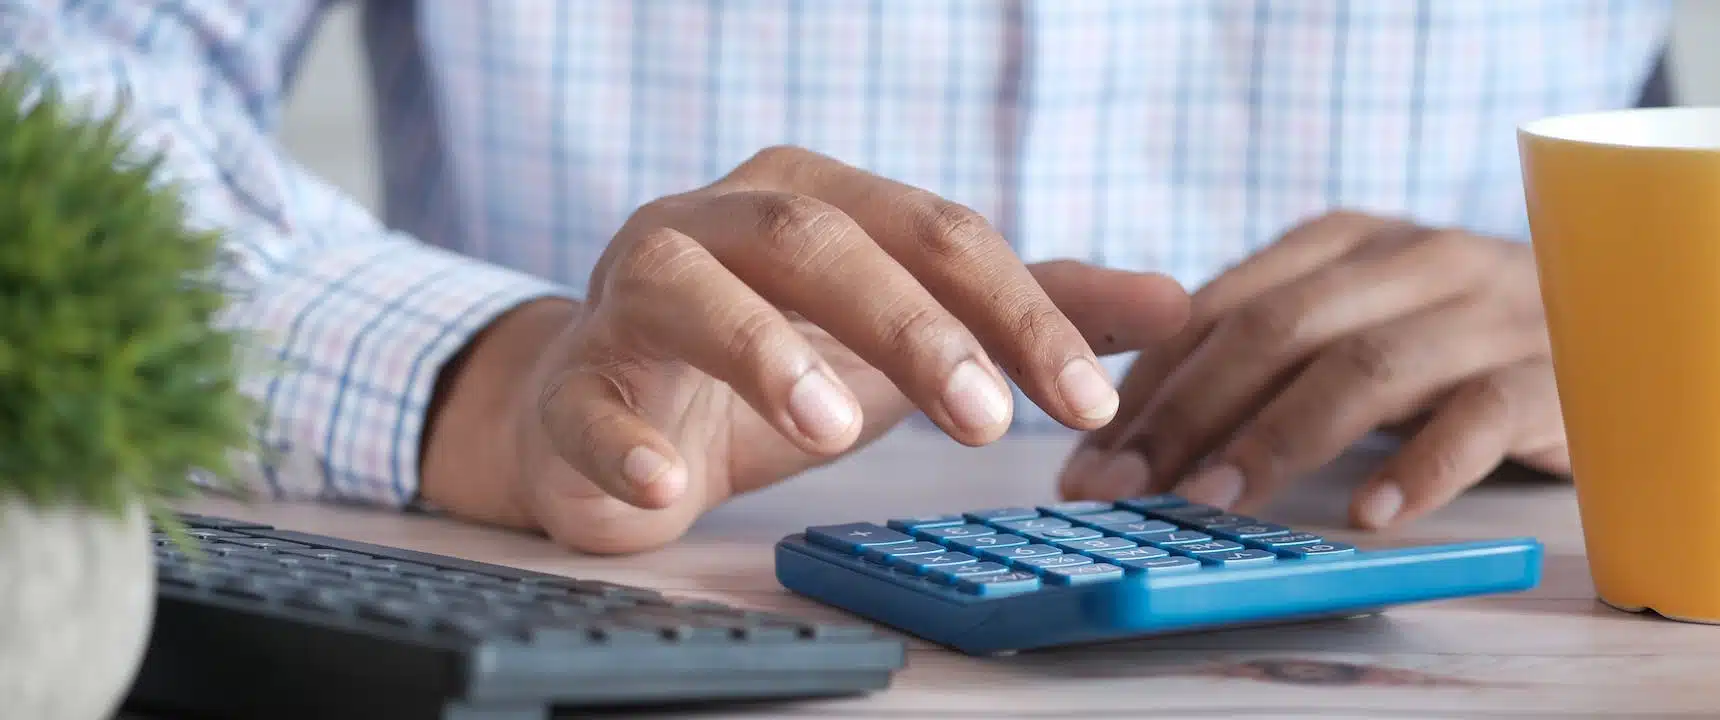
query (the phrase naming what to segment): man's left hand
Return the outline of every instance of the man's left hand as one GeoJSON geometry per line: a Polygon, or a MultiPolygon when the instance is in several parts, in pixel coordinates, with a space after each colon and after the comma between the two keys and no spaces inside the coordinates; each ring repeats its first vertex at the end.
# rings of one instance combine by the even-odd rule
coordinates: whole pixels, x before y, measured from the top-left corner
{"type": "Polygon", "coordinates": [[[1555,474],[1569,473],[1569,465],[1532,250],[1527,244],[1341,212],[1303,224],[1195,292],[1187,329],[1164,349],[1142,353],[1121,386],[1121,409],[1112,424],[1087,436],[1063,473],[1060,489],[1068,499],[1108,499],[1171,490],[1197,501],[1245,512],[1258,507],[1294,479],[1327,464],[1372,431],[1394,431],[1406,439],[1400,450],[1358,489],[1350,511],[1356,524],[1376,528],[1438,508],[1509,459],[1555,474]]]}

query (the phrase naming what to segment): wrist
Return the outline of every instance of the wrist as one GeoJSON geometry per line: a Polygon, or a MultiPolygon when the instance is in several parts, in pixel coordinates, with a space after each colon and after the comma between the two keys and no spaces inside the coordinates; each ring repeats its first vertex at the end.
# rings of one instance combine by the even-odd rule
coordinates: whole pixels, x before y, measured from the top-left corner
{"type": "Polygon", "coordinates": [[[423,501],[473,521],[526,528],[536,523],[516,499],[524,466],[518,423],[522,421],[520,397],[532,394],[526,386],[537,375],[534,371],[545,349],[575,321],[581,304],[561,298],[530,301],[505,313],[480,332],[442,368],[426,416],[421,467],[420,496],[423,501]]]}

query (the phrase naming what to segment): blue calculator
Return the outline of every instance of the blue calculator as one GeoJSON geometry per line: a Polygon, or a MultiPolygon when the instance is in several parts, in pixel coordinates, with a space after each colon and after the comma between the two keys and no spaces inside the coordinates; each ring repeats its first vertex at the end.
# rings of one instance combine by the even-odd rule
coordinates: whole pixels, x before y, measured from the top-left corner
{"type": "Polygon", "coordinates": [[[980,655],[1144,637],[1167,633],[1369,614],[1404,603],[1527,590],[1540,582],[1542,546],[1531,537],[1384,549],[1363,549],[1314,534],[1164,494],[1109,503],[1080,502],[971,511],[944,515],[810,527],[781,539],[775,553],[777,580],[794,592],[961,652],[980,655]]]}

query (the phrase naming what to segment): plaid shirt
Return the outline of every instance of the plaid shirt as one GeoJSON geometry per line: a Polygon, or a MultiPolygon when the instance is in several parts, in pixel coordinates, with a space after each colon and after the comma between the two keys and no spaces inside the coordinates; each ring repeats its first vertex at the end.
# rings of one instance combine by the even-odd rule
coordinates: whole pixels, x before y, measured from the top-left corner
{"type": "MultiPolygon", "coordinates": [[[[1194,287],[1301,219],[1339,205],[1521,239],[1526,233],[1513,129],[1519,121],[1547,114],[1631,105],[1665,40],[1672,9],[1668,0],[661,0],[398,0],[364,5],[386,198],[380,218],[288,158],[274,136],[298,60],[328,6],[321,0],[0,0],[4,62],[41,65],[68,93],[104,110],[123,98],[139,140],[166,153],[168,173],[186,188],[195,222],[229,231],[234,322],[264,332],[285,369],[249,386],[266,406],[263,440],[279,453],[279,464],[256,467],[255,481],[278,495],[398,505],[414,498],[425,409],[441,364],[499,312],[535,296],[579,296],[606,241],[636,205],[709,182],[767,144],[802,145],[967,204],[994,220],[1026,260],[1071,256],[1125,268],[1163,270],[1194,287]]],[[[1022,423],[1047,422],[1023,401],[1022,423]]]]}

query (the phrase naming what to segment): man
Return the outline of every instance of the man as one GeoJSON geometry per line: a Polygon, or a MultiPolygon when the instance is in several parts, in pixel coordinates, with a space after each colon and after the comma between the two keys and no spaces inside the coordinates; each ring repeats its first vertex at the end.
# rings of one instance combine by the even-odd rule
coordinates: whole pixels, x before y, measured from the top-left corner
{"type": "Polygon", "coordinates": [[[7,65],[32,64],[97,110],[123,104],[142,145],[162,152],[198,223],[229,232],[234,323],[261,331],[287,369],[253,387],[268,412],[262,438],[285,458],[258,475],[278,495],[440,508],[460,518],[540,529],[578,551],[629,552],[670,542],[715,504],[855,450],[916,410],[962,444],[990,443],[1013,425],[1060,424],[1086,433],[1058,483],[1067,498],[1109,498],[1163,489],[1244,511],[1376,429],[1399,433],[1404,446],[1355,497],[1355,521],[1375,528],[1435,509],[1505,460],[1562,473],[1568,466],[1516,171],[1514,124],[1532,117],[1633,104],[1661,50],[1671,8],[1661,0],[952,1],[374,0],[364,5],[387,188],[385,223],[293,163],[271,136],[299,54],[327,5],[313,0],[0,0],[7,65]]]}

